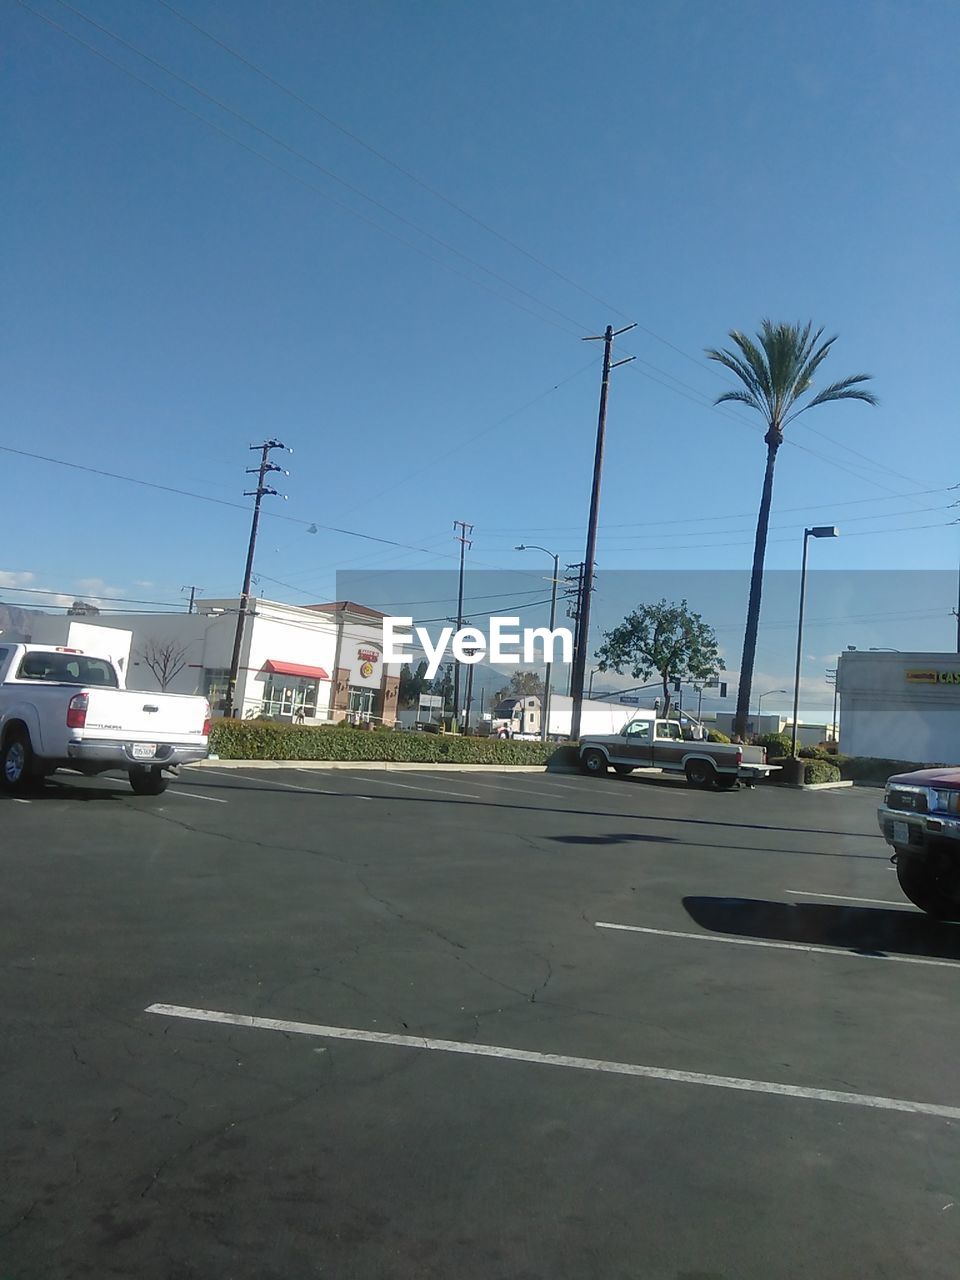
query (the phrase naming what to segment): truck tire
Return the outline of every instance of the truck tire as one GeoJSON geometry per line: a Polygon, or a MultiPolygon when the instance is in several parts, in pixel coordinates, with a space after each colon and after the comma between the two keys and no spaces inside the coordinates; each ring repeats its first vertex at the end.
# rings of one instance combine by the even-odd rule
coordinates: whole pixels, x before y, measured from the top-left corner
{"type": "Polygon", "coordinates": [[[136,795],[155,796],[162,794],[168,786],[168,778],[157,768],[134,768],[129,770],[128,775],[131,787],[136,795]]]}
{"type": "Polygon", "coordinates": [[[960,873],[949,865],[925,854],[898,847],[896,861],[897,877],[902,891],[911,902],[929,915],[937,919],[960,920],[960,873]]]}
{"type": "Polygon", "coordinates": [[[617,774],[621,776],[631,775],[634,770],[634,766],[630,766],[625,764],[614,764],[614,769],[617,774]]]}
{"type": "Polygon", "coordinates": [[[717,780],[717,774],[713,765],[704,760],[695,759],[688,761],[685,767],[685,774],[688,785],[694,788],[705,789],[713,785],[717,780]]]}
{"type": "Polygon", "coordinates": [[[34,756],[28,732],[20,727],[11,731],[6,738],[0,756],[0,784],[7,791],[19,791],[25,789],[33,779],[34,756]]]}
{"type": "Polygon", "coordinates": [[[608,770],[608,761],[605,755],[600,749],[590,748],[583,752],[580,763],[582,772],[594,776],[605,776],[608,770]]]}

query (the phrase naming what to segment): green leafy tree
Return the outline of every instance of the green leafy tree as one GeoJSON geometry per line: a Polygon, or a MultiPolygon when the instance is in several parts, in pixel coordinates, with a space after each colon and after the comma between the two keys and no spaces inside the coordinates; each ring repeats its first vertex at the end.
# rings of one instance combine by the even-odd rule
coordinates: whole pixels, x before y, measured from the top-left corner
{"type": "Polygon", "coordinates": [[[639,606],[611,631],[605,633],[604,642],[596,653],[601,671],[614,670],[618,675],[628,671],[633,678],[647,681],[655,672],[660,676],[663,692],[662,716],[668,716],[671,699],[670,682],[674,680],[710,680],[718,674],[721,664],[715,633],[699,614],[693,613],[685,600],[678,605],[662,599],[659,603],[639,606]]]}
{"type": "Polygon", "coordinates": [[[426,683],[427,660],[423,658],[414,671],[408,663],[401,666],[398,700],[400,707],[406,708],[417,707],[419,703],[419,697],[425,691],[426,683]]]}
{"type": "Polygon", "coordinates": [[[443,698],[444,709],[452,707],[454,690],[454,684],[451,664],[446,664],[440,671],[432,683],[430,692],[443,698]]]}
{"type": "Polygon", "coordinates": [[[850,398],[875,405],[878,398],[858,385],[870,380],[870,375],[860,373],[830,384],[802,404],[799,400],[812,388],[814,375],[836,340],[836,335],[821,342],[823,329],[812,332],[812,325],[775,324],[764,318],[756,342],[738,330],[729,332],[737,351],[708,349],[706,354],[732,371],[743,386],[720,395],[714,403],[735,402],[745,404],[760,414],[765,424],[766,464],[757,525],[734,730],[741,739],[746,735],[761,604],[762,582],[776,458],[787,426],[801,413],[817,405],[850,398]]]}
{"type": "Polygon", "coordinates": [[[517,670],[512,675],[510,679],[510,687],[508,696],[522,697],[535,696],[543,698],[544,692],[544,683],[538,672],[517,670]]]}

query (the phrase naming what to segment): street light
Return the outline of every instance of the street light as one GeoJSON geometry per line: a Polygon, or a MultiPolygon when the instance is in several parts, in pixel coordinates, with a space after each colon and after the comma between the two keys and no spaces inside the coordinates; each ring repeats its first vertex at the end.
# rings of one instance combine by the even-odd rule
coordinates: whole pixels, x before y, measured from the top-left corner
{"type": "Polygon", "coordinates": [[[759,722],[762,712],[762,698],[774,694],[781,694],[786,695],[788,691],[781,689],[766,691],[759,695],[757,703],[757,717],[759,722]]]}
{"type": "Polygon", "coordinates": [[[600,668],[592,668],[589,675],[588,690],[588,698],[592,699],[593,693],[593,677],[600,668]]]}
{"type": "Polygon", "coordinates": [[[793,710],[793,719],[791,739],[791,755],[796,758],[797,752],[798,719],[802,650],[802,636],[805,596],[808,544],[809,538],[835,538],[839,536],[839,529],[834,526],[818,526],[804,530],[798,620],[797,645],[793,710]]]}
{"type": "MultiPolygon", "coordinates": [[[[514,548],[518,551],[533,550],[539,550],[550,557],[553,561],[552,590],[551,595],[549,628],[552,634],[555,627],[557,592],[559,573],[559,555],[552,552],[541,546],[530,544],[521,544],[514,548]]],[[[552,660],[548,660],[546,664],[544,686],[544,704],[541,717],[541,740],[546,741],[548,736],[548,728],[550,705],[550,698],[552,671],[552,660]]],[[[552,659],[553,643],[551,638],[549,658],[552,659]]]]}

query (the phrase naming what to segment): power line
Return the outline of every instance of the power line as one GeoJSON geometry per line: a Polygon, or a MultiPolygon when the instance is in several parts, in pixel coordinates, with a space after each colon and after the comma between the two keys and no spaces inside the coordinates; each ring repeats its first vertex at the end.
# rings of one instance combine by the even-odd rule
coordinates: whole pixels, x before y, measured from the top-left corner
{"type": "MultiPolygon", "coordinates": [[[[103,51],[22,0],[17,0],[21,7],[66,36],[136,82],[202,123],[216,133],[270,165],[329,202],[460,278],[541,321],[561,330],[571,336],[579,336],[574,330],[558,323],[467,274],[443,259],[399,235],[358,210],[331,195],[320,187],[265,153],[250,145],[126,67],[103,51]]],[[[516,286],[510,285],[518,292],[523,292],[516,286]]],[[[232,111],[229,107],[223,106],[224,111],[232,111]]]]}
{"type": "MultiPolygon", "coordinates": [[[[755,517],[755,510],[721,515],[699,516],[687,516],[662,520],[601,524],[600,529],[619,529],[660,526],[681,523],[698,523],[755,517]]],[[[886,502],[885,498],[872,497],[853,500],[804,505],[778,509],[780,515],[829,509],[839,509],[847,506],[886,502]]],[[[564,526],[518,527],[496,527],[486,532],[506,537],[529,533],[579,532],[583,527],[582,523],[575,525],[564,526]]],[[[960,489],[960,484],[921,491],[909,496],[916,497],[951,492],[960,489]]],[[[877,513],[877,518],[883,518],[883,513],[877,513]]]]}
{"type": "Polygon", "coordinates": [[[415,184],[482,229],[585,296],[626,319],[625,315],[586,288],[480,218],[333,118],[309,101],[175,8],[165,0],[156,0],[164,8],[282,92],[415,184]]]}
{"type": "Polygon", "coordinates": [[[4,585],[0,587],[1,592],[15,592],[46,596],[70,596],[73,601],[86,597],[89,601],[106,601],[161,606],[178,611],[182,611],[182,602],[176,602],[166,601],[162,602],[115,596],[106,596],[95,593],[82,593],[75,590],[56,590],[4,585]]]}
{"type": "Polygon", "coordinates": [[[342,187],[459,258],[574,326],[584,328],[581,322],[536,296],[441,238],[312,158],[277,135],[227,104],[192,81],[173,70],[103,24],[91,18],[66,0],[56,0],[62,7],[175,80],[285,151],[342,187]]]}

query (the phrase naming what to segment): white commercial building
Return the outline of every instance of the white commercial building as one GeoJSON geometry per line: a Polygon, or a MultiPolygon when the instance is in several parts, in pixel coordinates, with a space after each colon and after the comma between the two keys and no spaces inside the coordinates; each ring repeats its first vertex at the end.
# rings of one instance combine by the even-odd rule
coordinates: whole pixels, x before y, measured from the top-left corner
{"type": "MultiPolygon", "coordinates": [[[[236,695],[242,716],[308,724],[343,720],[395,724],[400,667],[382,662],[382,613],[349,601],[302,607],[252,598],[245,623],[236,695]]],[[[128,688],[206,695],[217,712],[224,713],[239,604],[238,599],[204,600],[194,613],[112,614],[102,619],[84,618],[84,647],[111,657],[118,648],[117,634],[130,633],[129,656],[124,652],[128,688]]],[[[30,634],[19,638],[43,644],[64,644],[70,619],[51,616],[32,621],[30,634]]]]}
{"type": "Polygon", "coordinates": [[[837,679],[840,702],[841,750],[848,755],[880,757],[925,763],[960,764],[960,653],[846,651],[840,656],[837,679]]]}

